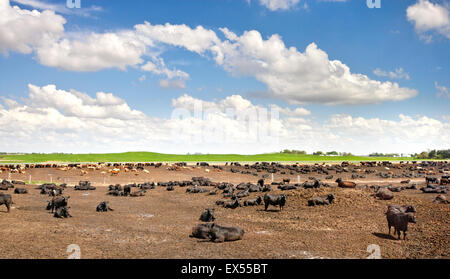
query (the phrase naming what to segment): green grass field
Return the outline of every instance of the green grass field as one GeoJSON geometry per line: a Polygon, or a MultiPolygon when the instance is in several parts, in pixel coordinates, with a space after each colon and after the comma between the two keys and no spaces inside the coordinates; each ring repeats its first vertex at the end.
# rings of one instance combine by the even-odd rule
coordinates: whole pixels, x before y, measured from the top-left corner
{"type": "Polygon", "coordinates": [[[51,154],[34,154],[12,155],[0,155],[0,163],[28,163],[59,162],[65,163],[74,162],[203,162],[272,162],[328,162],[351,161],[410,161],[415,159],[410,157],[405,158],[397,157],[393,158],[389,157],[375,157],[353,156],[327,156],[305,155],[278,153],[274,153],[253,155],[219,154],[189,155],[183,155],[165,154],[149,152],[128,152],[124,153],[96,154],[63,154],[59,153],[51,154]]]}

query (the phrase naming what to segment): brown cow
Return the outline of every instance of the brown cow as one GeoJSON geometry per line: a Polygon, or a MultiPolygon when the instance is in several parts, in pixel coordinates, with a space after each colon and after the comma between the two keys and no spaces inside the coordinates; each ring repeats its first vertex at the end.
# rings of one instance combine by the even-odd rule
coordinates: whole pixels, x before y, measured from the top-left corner
{"type": "Polygon", "coordinates": [[[338,183],[338,187],[343,188],[354,188],[356,187],[356,183],[349,181],[343,181],[341,180],[343,179],[339,178],[335,181],[338,183]]]}

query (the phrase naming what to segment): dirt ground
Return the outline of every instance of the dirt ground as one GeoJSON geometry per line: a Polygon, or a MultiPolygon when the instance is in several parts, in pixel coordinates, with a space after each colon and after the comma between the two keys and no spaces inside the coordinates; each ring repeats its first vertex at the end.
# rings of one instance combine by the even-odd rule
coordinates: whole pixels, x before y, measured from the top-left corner
{"type": "MultiPolygon", "coordinates": [[[[334,187],[283,191],[288,196],[286,207],[280,212],[275,206],[265,213],[263,206],[227,209],[216,206],[214,201],[222,199],[222,195],[188,194],[185,187],[175,187],[174,191],[168,192],[163,186],[148,191],[145,197],[115,197],[107,195],[106,185],[160,181],[188,180],[196,176],[207,177],[216,182],[228,182],[236,184],[243,182],[256,182],[265,171],[256,176],[197,167],[187,168],[180,171],[169,171],[164,166],[158,169],[147,167],[149,173],[121,173],[116,176],[101,174],[101,170],[89,171],[84,176],[76,169],[65,171],[53,169],[30,169],[24,174],[1,173],[0,178],[23,180],[42,181],[65,182],[72,186],[83,180],[88,180],[98,188],[94,191],[75,191],[71,186],[63,193],[70,196],[69,204],[72,218],[58,219],[45,209],[49,196],[40,194],[35,185],[27,185],[30,194],[21,195],[13,194],[13,190],[5,191],[13,196],[14,205],[9,214],[4,206],[0,206],[0,258],[67,258],[71,253],[66,251],[69,245],[76,244],[81,248],[81,258],[306,258],[367,258],[371,253],[367,251],[369,244],[379,245],[382,258],[450,258],[450,205],[431,203],[438,194],[424,194],[419,190],[406,190],[395,194],[394,200],[380,201],[371,196],[373,190],[364,188],[350,189],[337,188],[334,180],[326,181],[323,176],[315,174],[301,176],[299,181],[304,182],[310,175],[330,183],[334,187]],[[242,241],[220,243],[214,243],[189,237],[192,227],[200,223],[199,216],[205,208],[215,208],[216,223],[225,226],[238,226],[246,230],[242,241]],[[409,224],[407,241],[398,240],[388,234],[385,212],[388,204],[413,205],[418,209],[416,214],[417,224],[409,224]],[[307,200],[314,196],[325,195],[332,192],[336,197],[335,204],[319,207],[307,207],[307,200]],[[98,213],[94,210],[99,203],[106,200],[110,202],[113,212],[98,213]]],[[[372,174],[363,179],[353,180],[360,185],[400,185],[400,179],[384,179],[372,174]]],[[[275,182],[288,177],[296,184],[298,176],[274,174],[275,182]]],[[[424,178],[415,178],[410,182],[424,184],[424,178]]],[[[338,176],[349,180],[352,173],[346,173],[338,176]]],[[[273,193],[283,192],[273,187],[273,193]]],[[[251,193],[251,198],[263,193],[251,193]]],[[[270,175],[266,183],[271,181],[270,175]]]]}

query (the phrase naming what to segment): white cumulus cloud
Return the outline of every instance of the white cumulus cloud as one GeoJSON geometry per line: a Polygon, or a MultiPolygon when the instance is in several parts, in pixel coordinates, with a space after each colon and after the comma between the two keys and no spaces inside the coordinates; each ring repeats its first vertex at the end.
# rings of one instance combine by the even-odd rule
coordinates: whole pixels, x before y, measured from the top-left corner
{"type": "Polygon", "coordinates": [[[265,41],[257,30],[245,31],[240,37],[223,27],[222,31],[228,39],[219,45],[215,46],[210,50],[215,54],[215,61],[226,70],[236,75],[252,76],[266,85],[274,97],[296,104],[312,102],[330,105],[349,104],[362,104],[379,103],[389,101],[399,101],[414,97],[418,92],[412,89],[399,87],[398,83],[376,81],[363,74],[352,73],[347,65],[338,60],[330,60],[327,53],[319,48],[314,42],[308,45],[303,53],[292,47],[287,48],[279,35],[273,35],[265,41]]]}
{"type": "Polygon", "coordinates": [[[66,21],[62,16],[56,14],[52,11],[45,10],[47,11],[40,12],[36,10],[31,10],[21,9],[17,6],[11,6],[8,0],[0,0],[0,53],[6,54],[10,51],[13,51],[27,54],[32,52],[35,46],[36,46],[47,40],[53,40],[63,34],[66,21]]]}
{"type": "Polygon", "coordinates": [[[146,46],[141,40],[137,39],[134,33],[129,31],[114,33],[102,33],[104,34],[92,33],[87,35],[79,34],[74,39],[64,38],[53,41],[48,41],[39,46],[37,50],[37,56],[41,64],[66,70],[73,71],[96,71],[108,68],[118,68],[124,70],[128,66],[136,65],[145,61],[141,58],[146,52],[146,46]]]}
{"type": "Polygon", "coordinates": [[[427,0],[419,0],[418,2],[412,5],[407,8],[407,19],[414,24],[415,29],[422,37],[428,41],[430,41],[432,36],[429,32],[434,32],[442,35],[446,37],[446,38],[450,38],[450,24],[449,9],[448,5],[441,5],[437,3],[433,3],[427,0]]]}

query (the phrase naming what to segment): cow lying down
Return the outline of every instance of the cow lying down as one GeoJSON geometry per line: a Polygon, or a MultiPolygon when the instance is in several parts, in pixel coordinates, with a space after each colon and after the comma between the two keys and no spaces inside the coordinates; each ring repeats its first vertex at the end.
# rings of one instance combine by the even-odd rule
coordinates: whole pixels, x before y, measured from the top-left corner
{"type": "Polygon", "coordinates": [[[57,209],[61,207],[66,207],[68,204],[68,200],[70,197],[71,196],[65,197],[59,196],[55,196],[49,201],[47,206],[46,209],[47,210],[51,210],[52,213],[57,209]]]}
{"type": "Polygon", "coordinates": [[[104,201],[102,202],[97,206],[96,210],[97,212],[101,212],[114,211],[109,205],[109,202],[108,201],[104,201]]]}
{"type": "Polygon", "coordinates": [[[349,181],[342,181],[341,177],[340,179],[339,177],[335,182],[339,183],[338,184],[338,187],[343,188],[354,188],[356,187],[356,183],[349,181]]]}
{"type": "Polygon", "coordinates": [[[252,206],[261,205],[263,200],[261,196],[258,196],[257,198],[245,200],[244,202],[244,206],[252,206]]]}
{"type": "Polygon", "coordinates": [[[241,240],[244,234],[244,230],[238,227],[226,227],[217,225],[213,223],[208,233],[208,237],[214,242],[234,241],[241,240]]]}
{"type": "Polygon", "coordinates": [[[131,197],[138,197],[145,196],[146,190],[141,190],[139,191],[133,192],[128,195],[131,197]]]}
{"type": "Polygon", "coordinates": [[[435,203],[448,204],[450,203],[450,201],[448,201],[446,196],[441,194],[442,195],[439,195],[435,198],[433,202],[435,203]]]}
{"type": "Polygon", "coordinates": [[[72,217],[72,214],[71,216],[68,209],[71,207],[64,206],[62,207],[60,207],[55,210],[54,215],[55,218],[67,218],[72,217]]]}
{"type": "Polygon", "coordinates": [[[394,195],[387,190],[383,188],[381,188],[374,194],[372,195],[382,200],[390,200],[394,198],[394,195]]]}
{"type": "Polygon", "coordinates": [[[308,201],[308,206],[324,205],[328,205],[334,202],[332,201],[335,199],[333,194],[329,194],[329,195],[321,197],[315,197],[309,200],[308,201]]]}
{"type": "Polygon", "coordinates": [[[209,239],[213,242],[219,243],[220,242],[241,240],[244,234],[244,230],[238,227],[227,227],[218,225],[214,223],[209,223],[205,224],[200,224],[193,228],[190,237],[202,239],[209,239]]]}
{"type": "Polygon", "coordinates": [[[27,194],[28,192],[28,190],[24,188],[15,188],[14,193],[17,194],[27,194]]]}
{"type": "Polygon", "coordinates": [[[189,237],[203,239],[208,239],[208,233],[210,230],[213,223],[208,223],[204,224],[200,224],[192,228],[192,231],[189,237]]]}

